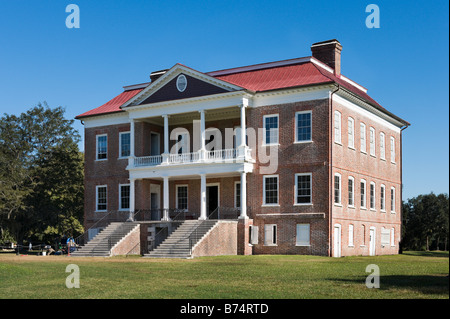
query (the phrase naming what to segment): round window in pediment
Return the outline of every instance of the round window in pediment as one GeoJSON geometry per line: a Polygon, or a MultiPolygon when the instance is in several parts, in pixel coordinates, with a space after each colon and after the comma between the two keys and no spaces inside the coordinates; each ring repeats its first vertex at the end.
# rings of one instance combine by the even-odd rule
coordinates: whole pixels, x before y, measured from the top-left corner
{"type": "Polygon", "coordinates": [[[187,79],[184,74],[180,74],[177,78],[176,84],[178,91],[182,92],[185,91],[185,90],[187,86],[187,79]]]}

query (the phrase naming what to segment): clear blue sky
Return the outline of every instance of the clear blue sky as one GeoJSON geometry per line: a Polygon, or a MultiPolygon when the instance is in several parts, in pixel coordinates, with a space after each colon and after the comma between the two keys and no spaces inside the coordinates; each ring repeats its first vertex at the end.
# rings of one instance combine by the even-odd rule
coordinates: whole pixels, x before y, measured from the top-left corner
{"type": "MultiPolygon", "coordinates": [[[[203,72],[310,55],[310,45],[315,42],[336,38],[342,43],[342,73],[369,89],[368,93],[383,106],[412,124],[404,133],[403,147],[404,169],[404,199],[431,192],[449,192],[449,3],[443,0],[419,1],[314,1],[306,0],[284,1],[176,1],[30,0],[14,1],[0,0],[0,112],[18,114],[45,100],[51,107],[64,106],[68,118],[98,106],[121,92],[124,85],[147,82],[152,71],[168,68],[179,62],[203,72]],[[376,3],[380,9],[381,28],[369,30],[365,24],[367,4],[376,3]],[[77,4],[80,9],[80,29],[66,29],[66,6],[71,3],[77,4]]],[[[82,132],[83,126],[77,121],[76,128],[82,132]]]]}

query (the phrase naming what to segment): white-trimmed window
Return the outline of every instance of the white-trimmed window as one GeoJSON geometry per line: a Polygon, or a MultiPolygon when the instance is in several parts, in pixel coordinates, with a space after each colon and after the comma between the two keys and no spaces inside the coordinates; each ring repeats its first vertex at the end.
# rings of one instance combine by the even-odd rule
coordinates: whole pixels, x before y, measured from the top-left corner
{"type": "Polygon", "coordinates": [[[381,244],[383,247],[389,245],[391,240],[391,233],[390,229],[387,229],[383,227],[381,229],[381,238],[380,240],[381,244]]]}
{"type": "Polygon", "coordinates": [[[366,182],[363,178],[360,183],[360,204],[361,208],[365,209],[366,207],[366,182]]]}
{"type": "Polygon", "coordinates": [[[265,225],[264,226],[264,233],[265,237],[264,238],[264,245],[269,246],[273,246],[277,245],[277,225],[275,224],[267,224],[265,225]]]}
{"type": "Polygon", "coordinates": [[[298,205],[311,204],[312,202],[312,174],[310,173],[298,173],[300,174],[295,174],[295,204],[298,205]]]}
{"type": "Polygon", "coordinates": [[[391,234],[390,232],[391,238],[391,246],[394,247],[395,245],[395,228],[391,228],[391,234]]]}
{"type": "Polygon", "coordinates": [[[351,176],[349,176],[348,181],[348,205],[349,207],[353,207],[355,206],[354,201],[354,178],[351,176]]]}
{"type": "Polygon", "coordinates": [[[353,247],[354,245],[354,226],[355,225],[351,224],[349,226],[348,242],[348,246],[353,247]]]}
{"type": "Polygon", "coordinates": [[[366,226],[363,224],[361,227],[361,234],[362,232],[361,241],[362,239],[361,243],[361,246],[365,246],[365,240],[366,226]]]}
{"type": "Polygon", "coordinates": [[[304,142],[311,142],[312,140],[312,111],[303,111],[301,112],[296,112],[295,115],[295,142],[299,143],[304,142]]]}
{"type": "Polygon", "coordinates": [[[276,206],[279,204],[278,199],[278,175],[265,175],[267,176],[263,176],[263,204],[265,205],[269,205],[276,206]]]}
{"type": "Polygon", "coordinates": [[[263,145],[277,145],[279,142],[279,118],[278,114],[270,114],[272,115],[267,115],[263,116],[263,125],[264,137],[264,141],[263,145]]]}
{"type": "Polygon", "coordinates": [[[384,184],[382,184],[380,190],[380,210],[384,212],[386,211],[385,202],[385,189],[386,189],[384,184]]]}
{"type": "Polygon", "coordinates": [[[235,194],[234,198],[235,208],[240,208],[241,206],[241,183],[239,182],[235,182],[234,193],[235,194]]]}
{"type": "Polygon", "coordinates": [[[100,135],[96,135],[96,160],[106,160],[107,158],[107,151],[108,147],[107,142],[107,134],[102,134],[100,135]]]}
{"type": "Polygon", "coordinates": [[[371,210],[375,210],[375,202],[376,198],[375,189],[375,184],[376,183],[372,182],[370,184],[370,208],[371,210]]]}
{"type": "Polygon", "coordinates": [[[130,184],[119,184],[119,210],[128,210],[130,207],[130,184]]]}
{"type": "Polygon", "coordinates": [[[334,132],[335,136],[334,139],[335,143],[341,144],[341,114],[339,111],[335,111],[334,114],[334,132]]]}
{"type": "Polygon", "coordinates": [[[186,185],[176,185],[176,208],[178,209],[187,210],[188,208],[188,186],[186,185]]]}
{"type": "Polygon", "coordinates": [[[338,205],[342,204],[341,203],[341,176],[339,173],[335,173],[334,178],[334,203],[338,205]]]}
{"type": "Polygon", "coordinates": [[[366,125],[364,123],[360,123],[360,148],[361,152],[365,153],[367,152],[366,147],[366,125]]]}
{"type": "Polygon", "coordinates": [[[131,146],[130,136],[130,132],[120,132],[119,135],[119,151],[120,149],[119,157],[122,158],[130,156],[131,146]]]}
{"type": "Polygon", "coordinates": [[[102,212],[107,211],[107,186],[105,185],[100,185],[96,186],[96,211],[98,212],[102,212]]]}
{"type": "Polygon", "coordinates": [[[348,119],[348,147],[353,149],[355,148],[354,129],[354,119],[350,117],[348,119]]]}
{"type": "Polygon", "coordinates": [[[390,157],[391,163],[395,163],[396,162],[395,159],[395,139],[392,135],[390,138],[390,157]]]}
{"type": "Polygon", "coordinates": [[[396,197],[395,192],[395,187],[391,187],[390,200],[391,198],[391,213],[395,213],[395,204],[396,200],[395,197],[396,197]]]}
{"type": "Polygon", "coordinates": [[[310,246],[310,224],[297,224],[296,227],[296,246],[310,246]]]}
{"type": "Polygon", "coordinates": [[[385,134],[382,132],[380,132],[380,158],[384,160],[385,160],[385,134]]]}
{"type": "Polygon", "coordinates": [[[369,140],[370,146],[370,155],[375,156],[376,156],[375,151],[375,129],[372,127],[370,127],[370,142],[369,140]]]}

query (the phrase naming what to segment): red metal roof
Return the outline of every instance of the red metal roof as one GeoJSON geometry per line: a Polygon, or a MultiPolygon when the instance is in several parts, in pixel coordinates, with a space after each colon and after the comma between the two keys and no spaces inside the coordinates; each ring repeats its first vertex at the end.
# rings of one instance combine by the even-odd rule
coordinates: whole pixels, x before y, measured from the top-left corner
{"type": "Polygon", "coordinates": [[[124,112],[120,108],[120,106],[130,99],[143,90],[143,88],[139,88],[141,89],[137,89],[129,90],[125,91],[120,94],[104,104],[96,108],[79,115],[75,118],[80,118],[97,115],[107,114],[117,112],[124,112]]]}

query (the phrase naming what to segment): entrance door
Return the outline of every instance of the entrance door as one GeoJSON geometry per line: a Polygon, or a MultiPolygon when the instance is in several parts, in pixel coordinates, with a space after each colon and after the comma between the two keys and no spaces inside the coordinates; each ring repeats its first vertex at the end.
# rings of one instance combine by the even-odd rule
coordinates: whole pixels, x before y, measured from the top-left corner
{"type": "Polygon", "coordinates": [[[369,254],[370,256],[374,256],[375,254],[375,228],[371,227],[370,230],[369,247],[369,254]]]}
{"type": "MultiPolygon", "coordinates": [[[[217,185],[212,185],[208,186],[207,184],[206,191],[206,201],[207,215],[209,216],[219,205],[219,186],[217,185]]],[[[217,219],[218,217],[216,214],[215,216],[211,216],[212,219],[217,219]]]]}
{"type": "Polygon", "coordinates": [[[160,209],[160,187],[159,185],[151,184],[150,187],[150,202],[151,216],[151,220],[160,220],[161,218],[160,209]]]}
{"type": "Polygon", "coordinates": [[[341,226],[337,224],[337,225],[334,226],[334,238],[333,253],[333,257],[341,257],[341,226]]]}
{"type": "Polygon", "coordinates": [[[151,133],[150,138],[151,136],[151,156],[160,155],[160,135],[157,133],[151,133]]]}

